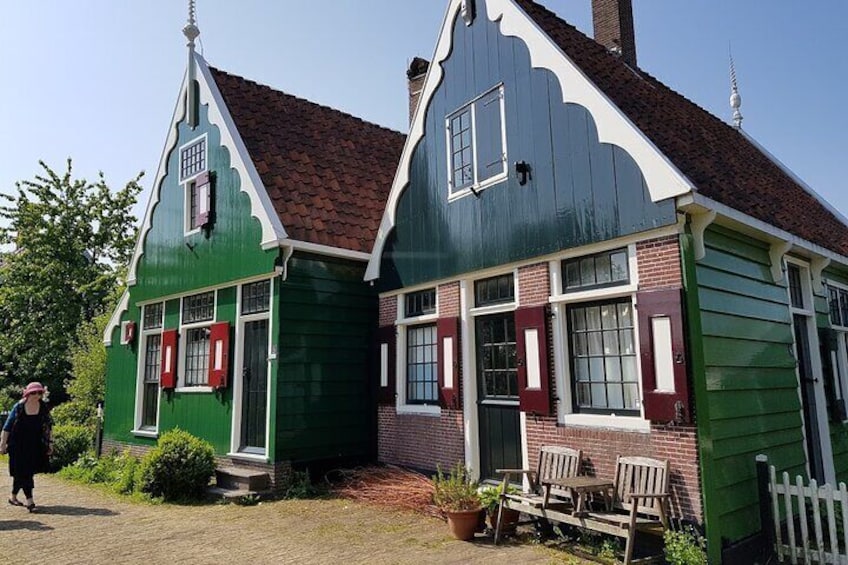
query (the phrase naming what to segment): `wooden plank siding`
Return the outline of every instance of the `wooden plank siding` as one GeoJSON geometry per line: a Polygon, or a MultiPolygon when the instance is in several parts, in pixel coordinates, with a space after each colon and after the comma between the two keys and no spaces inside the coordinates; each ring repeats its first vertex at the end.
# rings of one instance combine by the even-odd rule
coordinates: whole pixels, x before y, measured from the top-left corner
{"type": "Polygon", "coordinates": [[[765,452],[779,469],[794,474],[805,473],[801,410],[794,359],[791,353],[793,339],[786,286],[772,282],[768,245],[719,226],[711,226],[705,234],[706,256],[695,265],[704,362],[701,388],[705,397],[698,406],[705,406],[703,421],[699,412],[702,465],[705,471],[704,495],[711,543],[720,544],[722,539],[737,540],[757,532],[759,520],[754,457],[765,452]]]}
{"type": "Polygon", "coordinates": [[[532,68],[527,47],[520,38],[501,36],[497,22],[488,21],[485,3],[480,3],[474,23],[467,27],[460,17],[453,24],[453,51],[443,63],[444,77],[426,108],[424,137],[412,152],[410,182],[399,198],[395,227],[388,238],[381,263],[380,290],[390,290],[509,263],[676,223],[674,202],[652,203],[641,172],[631,157],[619,147],[599,143],[595,121],[583,106],[564,104],[560,82],[549,70],[532,68]],[[474,195],[448,202],[448,173],[445,118],[478,96],[501,84],[504,88],[508,178],[474,195]],[[513,169],[516,161],[527,161],[533,177],[522,187],[513,169]]]}
{"type": "Polygon", "coordinates": [[[296,253],[289,262],[287,279],[280,284],[280,342],[278,354],[278,375],[275,395],[276,417],[276,461],[306,462],[338,457],[342,459],[361,459],[373,456],[376,448],[375,403],[369,380],[371,338],[376,325],[376,292],[363,280],[365,265],[343,260],[296,253]]]}

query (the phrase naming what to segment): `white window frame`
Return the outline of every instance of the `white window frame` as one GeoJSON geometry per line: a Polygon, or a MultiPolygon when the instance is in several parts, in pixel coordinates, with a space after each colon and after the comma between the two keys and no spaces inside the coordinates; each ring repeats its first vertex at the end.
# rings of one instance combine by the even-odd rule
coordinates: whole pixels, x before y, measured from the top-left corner
{"type": "MultiPolygon", "coordinates": [[[[412,294],[433,288],[429,286],[412,290],[397,295],[397,318],[395,322],[397,329],[396,358],[396,410],[398,414],[407,414],[433,416],[439,416],[441,412],[438,392],[434,404],[422,403],[407,403],[407,333],[411,327],[426,324],[436,324],[439,316],[439,298],[438,287],[435,287],[436,299],[436,312],[417,316],[406,317],[406,295],[412,294]]],[[[436,369],[438,373],[441,363],[437,353],[436,358],[436,369]]]]}
{"type": "Polygon", "coordinates": [[[508,166],[508,153],[506,129],[505,96],[504,83],[499,83],[447,115],[445,120],[448,188],[448,202],[473,194],[477,194],[485,189],[506,179],[509,173],[508,166]],[[476,102],[494,92],[499,90],[499,99],[501,123],[501,140],[503,171],[494,176],[483,179],[478,178],[477,168],[478,162],[476,116],[476,102]],[[458,189],[454,189],[453,168],[452,134],[450,120],[466,111],[470,111],[471,123],[472,170],[474,177],[472,184],[458,189]]]}
{"type": "Polygon", "coordinates": [[[208,135],[204,133],[179,147],[177,157],[178,161],[177,166],[177,174],[179,182],[183,189],[184,202],[183,206],[184,236],[187,236],[201,232],[201,226],[191,228],[191,188],[201,174],[208,172],[209,168],[209,152],[208,135]],[[182,159],[184,149],[201,142],[203,143],[205,155],[204,162],[206,166],[202,169],[185,178],[181,178],[182,170],[182,159]]]}
{"type": "Polygon", "coordinates": [[[650,431],[650,423],[644,416],[644,396],[640,358],[640,341],[636,294],[639,283],[636,242],[625,245],[618,243],[603,247],[592,246],[583,252],[576,250],[550,261],[549,266],[551,290],[550,302],[555,321],[553,325],[553,339],[557,394],[560,399],[557,418],[563,425],[616,429],[645,432],[650,431]],[[634,345],[637,360],[636,364],[639,410],[639,415],[595,414],[579,413],[574,411],[571,360],[567,322],[567,309],[569,305],[578,305],[582,303],[616,299],[629,298],[633,309],[634,333],[634,345]],[[562,265],[563,261],[625,248],[628,256],[629,283],[563,293],[564,275],[562,265]]]}
{"type": "Polygon", "coordinates": [[[157,394],[156,423],[152,428],[142,426],[144,407],[144,388],[147,339],[153,335],[160,335],[160,365],[162,352],[161,345],[161,337],[164,331],[165,301],[161,300],[139,305],[140,311],[139,328],[139,341],[137,365],[137,382],[134,427],[131,433],[136,436],[147,437],[158,437],[158,424],[160,413],[161,394],[157,394]],[[161,316],[158,328],[144,329],[144,309],[155,304],[161,305],[161,316]]]}
{"type": "Polygon", "coordinates": [[[207,383],[204,385],[188,385],[186,382],[186,370],[187,336],[188,330],[204,328],[210,328],[217,321],[218,305],[218,289],[211,289],[185,295],[180,297],[180,327],[179,334],[180,338],[178,367],[179,367],[178,383],[181,385],[174,392],[214,392],[214,388],[208,385],[208,369],[206,374],[207,383]],[[189,297],[213,292],[213,315],[211,319],[200,322],[184,323],[183,317],[184,311],[184,300],[189,297]]]}

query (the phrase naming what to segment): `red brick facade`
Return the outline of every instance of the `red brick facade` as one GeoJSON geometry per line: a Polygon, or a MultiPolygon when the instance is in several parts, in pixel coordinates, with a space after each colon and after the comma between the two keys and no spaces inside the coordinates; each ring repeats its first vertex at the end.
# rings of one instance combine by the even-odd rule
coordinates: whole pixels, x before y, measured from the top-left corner
{"type": "MultiPolygon", "coordinates": [[[[536,455],[543,444],[559,444],[582,449],[584,454],[583,472],[590,475],[613,476],[617,455],[637,455],[666,459],[671,462],[671,510],[675,516],[702,522],[702,512],[696,430],[695,426],[672,426],[651,424],[649,432],[557,424],[556,417],[534,417],[529,415],[526,419],[527,446],[531,467],[536,464],[536,455]]],[[[443,467],[465,460],[465,448],[463,414],[461,410],[442,410],[441,416],[396,415],[394,407],[381,407],[379,414],[379,457],[381,461],[423,469],[434,469],[438,463],[443,467]]],[[[682,275],[678,237],[674,235],[644,241],[636,245],[639,282],[639,290],[682,287],[682,275]]],[[[551,294],[549,262],[518,267],[518,307],[546,304],[551,294]]],[[[459,282],[439,285],[438,294],[440,316],[460,315],[459,282]]],[[[383,297],[380,306],[381,326],[394,320],[397,302],[395,297],[383,297]]],[[[551,390],[556,390],[553,357],[553,347],[549,347],[551,390]]]]}

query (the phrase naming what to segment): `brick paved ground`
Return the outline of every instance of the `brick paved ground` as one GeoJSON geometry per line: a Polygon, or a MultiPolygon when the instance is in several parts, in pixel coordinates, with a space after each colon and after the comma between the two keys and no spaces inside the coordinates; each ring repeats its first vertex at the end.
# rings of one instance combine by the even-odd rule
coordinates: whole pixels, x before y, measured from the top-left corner
{"type": "Polygon", "coordinates": [[[5,458],[0,458],[0,564],[29,564],[188,564],[341,563],[346,565],[356,563],[473,563],[486,564],[583,563],[567,555],[530,544],[494,547],[489,539],[480,537],[473,544],[450,539],[444,522],[408,513],[388,511],[343,500],[273,501],[254,506],[219,505],[185,506],[139,504],[88,486],[70,483],[48,475],[36,476],[35,500],[39,504],[36,514],[5,503],[11,483],[5,458]]]}

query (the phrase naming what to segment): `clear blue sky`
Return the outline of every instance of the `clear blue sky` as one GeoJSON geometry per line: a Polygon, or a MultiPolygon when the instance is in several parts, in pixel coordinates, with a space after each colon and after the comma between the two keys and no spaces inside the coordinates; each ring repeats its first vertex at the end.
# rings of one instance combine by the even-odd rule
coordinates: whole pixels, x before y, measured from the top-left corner
{"type": "MultiPolygon", "coordinates": [[[[186,63],[185,40],[180,31],[186,20],[186,0],[3,0],[0,13],[0,191],[13,192],[16,180],[33,178],[40,159],[61,170],[67,157],[73,158],[77,174],[93,180],[101,169],[112,187],[119,187],[142,169],[147,173],[137,215],[141,215],[156,171],[186,63]]],[[[848,56],[848,2],[844,0],[634,0],[639,66],[721,118],[729,121],[728,46],[731,42],[743,100],[744,128],[844,214],[848,216],[848,179],[843,171],[848,158],[848,56]]],[[[431,58],[448,0],[197,0],[203,54],[213,66],[405,132],[407,121],[405,68],[414,55],[431,58]]],[[[545,5],[591,36],[590,0],[542,0],[545,5]]]]}

